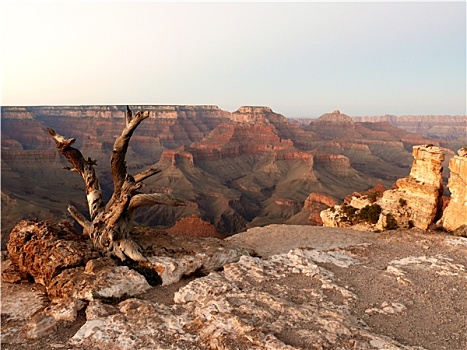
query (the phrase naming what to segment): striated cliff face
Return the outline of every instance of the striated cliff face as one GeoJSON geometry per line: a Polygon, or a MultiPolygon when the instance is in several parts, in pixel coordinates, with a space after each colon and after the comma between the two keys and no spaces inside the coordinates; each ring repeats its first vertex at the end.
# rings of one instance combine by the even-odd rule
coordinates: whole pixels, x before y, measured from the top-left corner
{"type": "Polygon", "coordinates": [[[287,123],[287,119],[283,116],[272,111],[272,109],[268,107],[242,106],[236,111],[231,114],[231,119],[234,121],[244,123],[266,124],[273,123],[287,123]]]}
{"type": "Polygon", "coordinates": [[[318,226],[322,226],[323,222],[320,216],[320,212],[328,208],[336,205],[337,201],[332,196],[321,193],[310,193],[310,194],[305,201],[303,207],[300,212],[287,221],[288,224],[297,224],[318,226]]]}
{"type": "Polygon", "coordinates": [[[398,225],[403,227],[414,226],[426,230],[439,216],[442,205],[441,197],[443,192],[442,177],[442,163],[444,159],[444,153],[440,148],[428,146],[415,146],[413,150],[414,161],[412,167],[409,177],[400,179],[396,183],[397,189],[386,191],[381,199],[378,203],[383,209],[379,224],[380,229],[386,224],[385,218],[387,214],[391,213],[398,221],[398,225]]]}
{"type": "MultiPolygon", "coordinates": [[[[323,115],[312,129],[289,124],[287,119],[270,108],[245,106],[232,113],[222,110],[215,106],[131,106],[134,112],[141,108],[149,111],[150,116],[136,131],[129,145],[127,166],[130,173],[135,173],[155,164],[163,171],[147,181],[146,191],[171,191],[175,195],[187,199],[191,205],[183,208],[145,208],[136,219],[141,223],[171,227],[178,219],[195,215],[215,226],[220,233],[234,233],[253,226],[299,219],[300,224],[309,220],[299,215],[309,193],[320,193],[341,200],[351,191],[364,191],[380,182],[389,187],[398,177],[407,176],[412,159],[408,150],[416,140],[426,143],[424,139],[385,123],[358,123],[338,111],[323,115]]],[[[112,188],[108,166],[114,140],[120,133],[124,124],[124,106],[46,106],[42,107],[2,107],[2,189],[5,195],[15,200],[2,204],[2,225],[5,230],[12,227],[18,218],[47,218],[62,217],[67,204],[72,200],[78,207],[83,197],[82,179],[74,174],[66,174],[61,168],[68,165],[55,149],[53,142],[45,131],[45,127],[51,127],[61,134],[74,137],[77,145],[83,154],[97,160],[96,168],[105,196],[110,196],[112,188]]]]}
{"type": "MultiPolygon", "coordinates": [[[[467,116],[431,115],[402,115],[400,116],[388,115],[382,116],[371,116],[353,117],[354,122],[362,122],[379,123],[384,122],[405,130],[411,133],[422,135],[427,138],[440,141],[444,147],[454,150],[464,146],[467,133],[467,116]]],[[[418,144],[423,143],[418,141],[418,144]]]]}
{"type": "Polygon", "coordinates": [[[448,183],[448,187],[451,193],[451,198],[447,207],[444,211],[441,221],[442,226],[449,231],[454,231],[463,225],[467,225],[467,152],[465,147],[458,152],[459,155],[451,158],[449,163],[450,175],[448,183]]]}

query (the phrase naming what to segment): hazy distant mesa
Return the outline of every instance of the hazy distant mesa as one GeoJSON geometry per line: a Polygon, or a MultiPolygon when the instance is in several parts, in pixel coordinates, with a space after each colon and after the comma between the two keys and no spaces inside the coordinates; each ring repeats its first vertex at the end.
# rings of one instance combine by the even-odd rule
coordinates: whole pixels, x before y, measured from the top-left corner
{"type": "MultiPolygon", "coordinates": [[[[443,176],[444,184],[448,178],[448,161],[466,142],[467,116],[395,116],[351,117],[337,110],[313,119],[289,119],[268,107],[244,106],[232,113],[213,105],[192,106],[186,105],[143,105],[130,107],[135,111],[142,109],[149,112],[150,116],[135,133],[130,144],[128,163],[128,170],[135,173],[145,167],[154,165],[161,169],[161,174],[147,181],[147,191],[163,191],[167,189],[189,201],[190,205],[182,209],[170,209],[152,208],[142,212],[136,220],[147,225],[171,227],[182,218],[197,217],[214,226],[221,234],[231,234],[251,227],[274,223],[308,224],[319,219],[319,211],[334,201],[341,202],[350,192],[367,190],[381,183],[389,189],[397,179],[408,175],[413,158],[411,154],[413,145],[433,144],[442,147],[446,153],[443,176]]],[[[114,139],[120,134],[126,106],[34,106],[2,107],[2,221],[4,230],[10,228],[21,218],[30,217],[63,219],[66,206],[70,201],[79,206],[83,194],[81,179],[61,169],[67,165],[57,152],[53,143],[44,129],[49,126],[59,133],[76,139],[76,145],[85,155],[98,160],[97,172],[101,174],[103,190],[108,191],[112,186],[109,175],[105,170],[109,161],[114,139]]]]}

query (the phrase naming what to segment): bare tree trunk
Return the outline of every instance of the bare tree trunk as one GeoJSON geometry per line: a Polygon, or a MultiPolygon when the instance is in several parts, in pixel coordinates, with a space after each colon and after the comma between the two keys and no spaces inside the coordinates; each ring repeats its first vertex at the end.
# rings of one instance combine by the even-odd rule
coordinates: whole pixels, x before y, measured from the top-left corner
{"type": "Polygon", "coordinates": [[[143,180],[159,172],[157,168],[150,168],[134,176],[127,173],[125,158],[131,136],[139,124],[150,116],[148,112],[137,112],[134,116],[127,105],[126,118],[126,125],[120,136],[114,142],[111,159],[111,166],[114,189],[112,196],[108,203],[104,205],[100,186],[93,167],[97,163],[89,158],[85,159],[79,150],[70,146],[75,142],[74,138],[67,139],[51,129],[47,129],[49,133],[56,142],[56,146],[62,155],[72,164],[73,168],[65,168],[81,175],[85,181],[85,185],[90,221],[73,206],[68,206],[68,212],[83,228],[83,233],[89,236],[95,248],[105,254],[118,256],[122,261],[128,258],[135,261],[146,261],[138,245],[129,236],[135,210],[140,207],[158,204],[173,206],[185,205],[184,201],[169,195],[159,193],[143,194],[138,192],[143,180]]]}

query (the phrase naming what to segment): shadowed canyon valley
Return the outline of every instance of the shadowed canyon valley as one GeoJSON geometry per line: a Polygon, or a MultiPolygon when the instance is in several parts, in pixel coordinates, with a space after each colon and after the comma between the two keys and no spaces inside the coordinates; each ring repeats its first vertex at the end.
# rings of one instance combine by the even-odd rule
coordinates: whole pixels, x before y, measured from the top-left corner
{"type": "MultiPolygon", "coordinates": [[[[253,227],[276,223],[299,224],[320,224],[319,211],[340,202],[353,191],[365,191],[380,184],[389,189],[398,178],[408,175],[412,161],[412,146],[422,144],[432,144],[443,147],[446,155],[442,180],[447,184],[449,159],[465,144],[466,116],[400,116],[350,117],[338,111],[327,113],[316,119],[288,119],[266,107],[242,107],[232,113],[213,106],[131,106],[135,110],[149,110],[150,116],[133,134],[127,157],[129,174],[154,165],[162,171],[145,182],[144,192],[168,192],[187,201],[188,206],[173,208],[154,206],[140,211],[135,220],[141,224],[169,228],[185,217],[179,226],[189,221],[190,227],[212,225],[219,236],[227,236],[253,227]]],[[[7,233],[19,219],[30,218],[61,220],[67,218],[65,208],[70,202],[86,213],[82,181],[78,175],[62,170],[68,164],[55,148],[54,141],[47,135],[46,126],[63,135],[75,138],[77,147],[85,156],[97,160],[96,170],[105,195],[110,196],[112,184],[108,166],[114,140],[124,124],[125,106],[44,106],[40,107],[2,107],[2,242],[4,246],[7,233]]]]}

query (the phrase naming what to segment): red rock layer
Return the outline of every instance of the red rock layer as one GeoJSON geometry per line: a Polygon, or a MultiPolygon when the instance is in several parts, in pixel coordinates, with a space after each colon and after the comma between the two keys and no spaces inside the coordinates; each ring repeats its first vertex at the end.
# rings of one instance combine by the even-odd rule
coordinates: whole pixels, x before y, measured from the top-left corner
{"type": "Polygon", "coordinates": [[[183,218],[178,221],[175,225],[165,231],[171,234],[177,235],[181,235],[191,237],[206,237],[225,238],[225,236],[218,233],[215,227],[211,224],[194,215],[190,216],[192,217],[183,218]]]}

